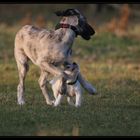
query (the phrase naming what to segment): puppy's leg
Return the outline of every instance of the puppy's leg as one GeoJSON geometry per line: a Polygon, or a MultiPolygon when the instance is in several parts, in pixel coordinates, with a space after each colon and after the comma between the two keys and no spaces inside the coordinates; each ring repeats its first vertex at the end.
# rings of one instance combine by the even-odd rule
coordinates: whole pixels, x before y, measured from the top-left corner
{"type": "Polygon", "coordinates": [[[41,71],[41,73],[40,77],[38,81],[43,94],[46,100],[46,102],[48,105],[52,105],[53,103],[53,102],[50,98],[46,84],[46,80],[47,80],[48,73],[44,71],[41,71]]]}
{"type": "Polygon", "coordinates": [[[61,103],[63,96],[64,95],[59,94],[56,99],[54,103],[54,105],[55,107],[59,105],[61,103]]]}
{"type": "Polygon", "coordinates": [[[74,106],[75,106],[75,105],[71,97],[67,97],[67,102],[68,100],[69,105],[74,106]]]}
{"type": "Polygon", "coordinates": [[[81,106],[82,98],[82,92],[81,87],[79,82],[78,81],[75,85],[74,89],[76,97],[75,107],[76,105],[76,107],[80,107],[81,106]]]}
{"type": "Polygon", "coordinates": [[[81,105],[81,98],[82,98],[81,94],[76,94],[76,100],[75,107],[80,107],[81,105]]]}

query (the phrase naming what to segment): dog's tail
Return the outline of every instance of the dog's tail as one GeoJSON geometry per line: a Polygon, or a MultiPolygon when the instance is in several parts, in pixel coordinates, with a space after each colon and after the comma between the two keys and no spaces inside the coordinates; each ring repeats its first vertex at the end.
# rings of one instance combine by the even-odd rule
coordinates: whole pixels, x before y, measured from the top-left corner
{"type": "Polygon", "coordinates": [[[97,92],[95,88],[88,82],[87,82],[81,74],[82,73],[79,73],[78,78],[78,80],[82,86],[88,93],[92,95],[97,94],[97,92]]]}

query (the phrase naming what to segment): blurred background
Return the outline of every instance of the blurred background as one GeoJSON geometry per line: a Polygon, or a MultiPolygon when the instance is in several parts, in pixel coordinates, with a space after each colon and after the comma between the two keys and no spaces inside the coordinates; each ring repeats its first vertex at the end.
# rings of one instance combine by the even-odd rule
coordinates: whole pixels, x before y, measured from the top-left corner
{"type": "Polygon", "coordinates": [[[140,5],[138,4],[0,4],[0,24],[4,24],[6,26],[14,26],[28,24],[34,24],[41,27],[47,27],[52,25],[53,26],[58,22],[56,17],[53,13],[57,10],[61,10],[69,8],[76,8],[80,10],[86,16],[88,20],[94,27],[99,28],[104,28],[109,31],[115,32],[115,30],[126,31],[129,27],[133,28],[135,24],[139,24],[140,14],[140,5]]]}

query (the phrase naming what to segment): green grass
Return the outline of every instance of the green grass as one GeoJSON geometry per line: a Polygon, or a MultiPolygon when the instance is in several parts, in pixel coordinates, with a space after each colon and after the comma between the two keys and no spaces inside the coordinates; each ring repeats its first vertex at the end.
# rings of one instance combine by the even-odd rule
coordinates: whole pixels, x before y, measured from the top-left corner
{"type": "Polygon", "coordinates": [[[39,70],[35,65],[31,65],[26,81],[26,92],[25,96],[26,100],[26,104],[21,107],[17,105],[16,96],[16,90],[18,82],[18,77],[16,65],[13,55],[14,40],[14,36],[17,29],[4,29],[0,28],[0,50],[1,48],[0,57],[0,136],[34,136],[38,135],[53,136],[109,136],[136,136],[140,135],[140,118],[139,120],[140,112],[140,66],[139,62],[140,58],[140,41],[128,38],[120,38],[108,33],[104,33],[96,35],[88,42],[78,38],[74,44],[73,49],[74,60],[80,64],[81,71],[85,78],[93,84],[97,88],[98,94],[93,96],[90,95],[84,91],[83,96],[83,102],[82,107],[76,108],[69,106],[65,99],[62,105],[56,108],[46,105],[45,100],[38,86],[39,70]]]}

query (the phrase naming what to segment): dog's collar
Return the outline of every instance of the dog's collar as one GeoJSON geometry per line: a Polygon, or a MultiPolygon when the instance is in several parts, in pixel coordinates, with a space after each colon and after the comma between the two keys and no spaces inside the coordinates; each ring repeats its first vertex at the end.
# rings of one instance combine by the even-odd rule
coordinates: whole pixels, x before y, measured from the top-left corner
{"type": "Polygon", "coordinates": [[[76,80],[72,82],[66,83],[69,85],[73,85],[77,82],[78,78],[78,75],[76,79],[76,80]]]}
{"type": "Polygon", "coordinates": [[[73,30],[75,33],[77,38],[78,32],[78,31],[76,27],[72,25],[68,24],[65,24],[59,23],[55,26],[55,30],[56,30],[60,28],[69,28],[73,30]]]}

